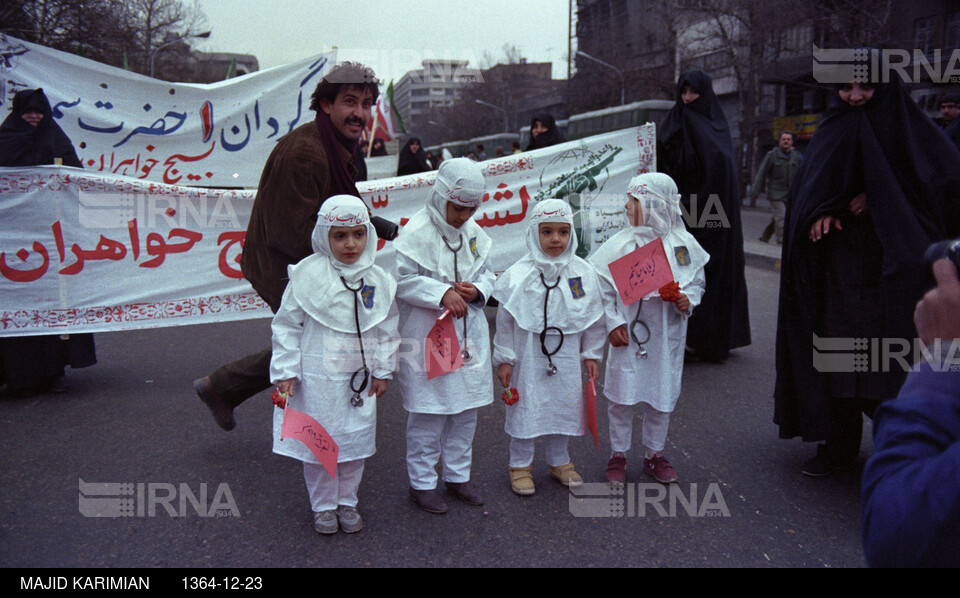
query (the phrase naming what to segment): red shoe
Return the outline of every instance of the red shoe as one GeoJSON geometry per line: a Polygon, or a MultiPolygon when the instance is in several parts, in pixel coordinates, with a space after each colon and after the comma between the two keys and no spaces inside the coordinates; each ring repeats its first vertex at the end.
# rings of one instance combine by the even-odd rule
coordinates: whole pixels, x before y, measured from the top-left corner
{"type": "Polygon", "coordinates": [[[626,459],[622,453],[614,453],[608,462],[605,473],[606,479],[609,483],[621,484],[621,485],[625,484],[626,475],[625,470],[626,459]]]}
{"type": "Polygon", "coordinates": [[[661,483],[665,484],[678,482],[678,477],[673,467],[667,459],[660,453],[660,452],[656,452],[652,459],[643,458],[643,471],[661,483]]]}

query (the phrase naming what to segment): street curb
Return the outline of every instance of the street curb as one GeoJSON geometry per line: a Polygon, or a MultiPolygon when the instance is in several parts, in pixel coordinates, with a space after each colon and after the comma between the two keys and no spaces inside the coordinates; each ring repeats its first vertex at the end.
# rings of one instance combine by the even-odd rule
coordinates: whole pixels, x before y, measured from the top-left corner
{"type": "Polygon", "coordinates": [[[745,264],[748,266],[779,272],[781,268],[781,259],[778,257],[774,257],[745,251],[745,264]]]}

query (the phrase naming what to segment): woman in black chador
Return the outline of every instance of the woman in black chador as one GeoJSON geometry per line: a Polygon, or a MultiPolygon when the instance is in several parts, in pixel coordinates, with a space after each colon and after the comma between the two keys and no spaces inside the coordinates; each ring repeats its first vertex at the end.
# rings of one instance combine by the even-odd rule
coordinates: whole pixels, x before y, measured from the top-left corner
{"type": "Polygon", "coordinates": [[[862,81],[839,86],[823,122],[819,125],[793,182],[785,222],[777,338],[777,375],[774,419],[782,439],[800,436],[805,441],[823,442],[802,471],[809,475],[823,475],[855,465],[859,452],[864,413],[870,416],[879,402],[896,396],[915,357],[912,315],[917,302],[933,285],[930,269],[922,259],[929,244],[960,233],[960,153],[915,104],[894,71],[889,83],[873,85],[862,81]],[[890,358],[891,353],[902,353],[901,359],[890,358]]]}
{"type": "Polygon", "coordinates": [[[419,138],[415,137],[411,137],[400,151],[398,157],[398,176],[421,173],[431,170],[430,166],[427,162],[426,153],[422,146],[419,138]]]}
{"type": "Polygon", "coordinates": [[[658,170],[669,175],[676,181],[687,216],[687,227],[710,257],[705,269],[706,287],[702,301],[690,319],[686,346],[702,360],[721,364],[728,356],[730,350],[749,345],[751,341],[740,210],[740,199],[735,158],[728,124],[713,90],[711,78],[701,70],[683,72],[678,81],[676,103],[664,119],[658,134],[658,170]]]}
{"type": "Polygon", "coordinates": [[[534,115],[531,122],[531,141],[525,150],[528,151],[544,148],[559,144],[564,143],[564,139],[558,130],[554,117],[546,112],[541,112],[534,115]]]}
{"type": "MultiPolygon", "coordinates": [[[[11,337],[0,338],[0,384],[6,383],[8,393],[25,395],[37,392],[66,390],[62,380],[66,364],[74,368],[91,366],[96,363],[93,334],[79,334],[62,341],[59,335],[11,337]]],[[[30,166],[56,163],[58,158],[64,165],[78,167],[82,166],[70,140],[52,118],[52,109],[42,89],[20,91],[14,97],[11,112],[0,126],[0,166],[30,166]]]]}

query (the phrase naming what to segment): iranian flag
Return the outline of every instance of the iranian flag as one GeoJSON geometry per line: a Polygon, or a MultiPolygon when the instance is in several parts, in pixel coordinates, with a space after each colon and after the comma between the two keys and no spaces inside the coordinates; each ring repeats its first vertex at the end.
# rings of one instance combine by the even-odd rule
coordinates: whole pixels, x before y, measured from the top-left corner
{"type": "Polygon", "coordinates": [[[399,134],[406,132],[401,117],[394,106],[393,97],[393,82],[391,81],[388,86],[385,93],[381,94],[373,110],[373,118],[366,131],[369,140],[379,137],[385,141],[390,141],[399,134]]]}

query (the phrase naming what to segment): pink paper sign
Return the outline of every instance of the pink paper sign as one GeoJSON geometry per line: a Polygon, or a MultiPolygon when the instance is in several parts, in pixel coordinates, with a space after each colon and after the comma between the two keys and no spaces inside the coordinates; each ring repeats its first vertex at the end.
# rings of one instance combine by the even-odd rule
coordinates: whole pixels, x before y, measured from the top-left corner
{"type": "Polygon", "coordinates": [[[597,405],[596,407],[597,396],[594,378],[589,378],[586,384],[585,393],[585,406],[587,426],[593,437],[595,443],[595,447],[599,450],[598,437],[597,405]]]}
{"type": "Polygon", "coordinates": [[[616,286],[624,305],[629,305],[674,280],[672,271],[661,238],[657,239],[612,262],[608,266],[616,286]]]}
{"type": "Polygon", "coordinates": [[[428,381],[432,379],[460,368],[464,365],[458,340],[455,332],[454,319],[449,310],[445,310],[428,333],[425,343],[425,363],[428,381]]]}
{"type": "Polygon", "coordinates": [[[289,438],[303,442],[317,458],[331,477],[335,479],[339,448],[324,428],[315,419],[288,406],[284,410],[284,416],[281,431],[281,440],[289,438]]]}

